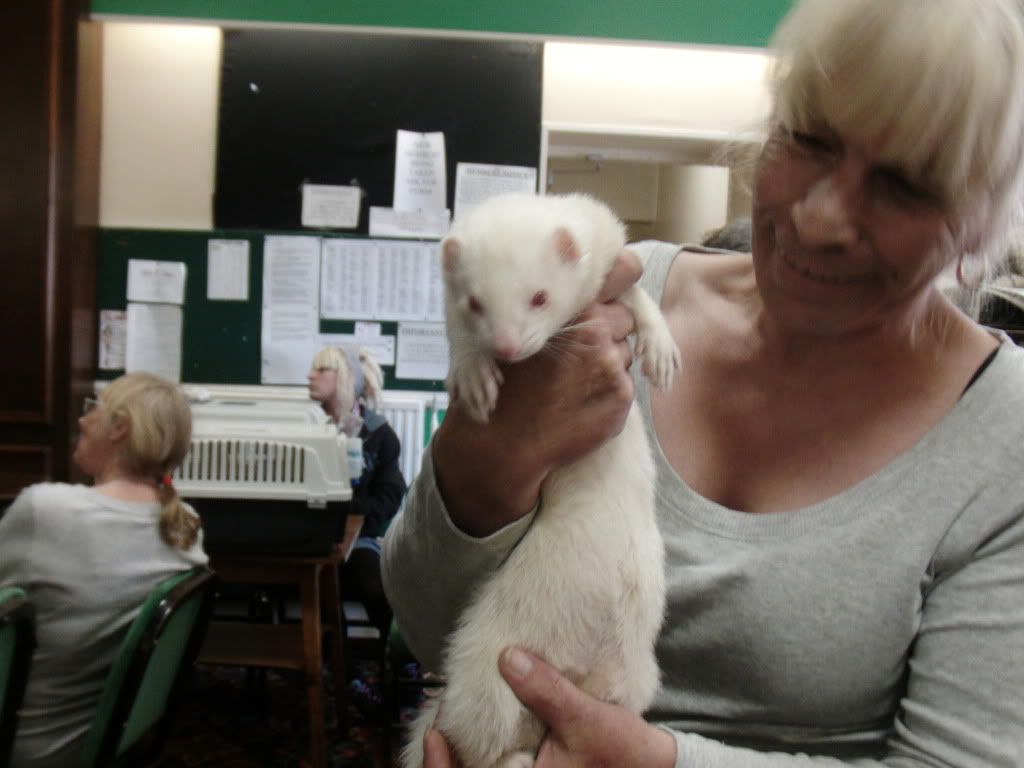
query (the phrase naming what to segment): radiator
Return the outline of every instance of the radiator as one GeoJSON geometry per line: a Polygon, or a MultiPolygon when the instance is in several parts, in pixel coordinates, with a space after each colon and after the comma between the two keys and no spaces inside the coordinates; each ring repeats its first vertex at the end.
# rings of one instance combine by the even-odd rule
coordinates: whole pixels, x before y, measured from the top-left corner
{"type": "Polygon", "coordinates": [[[402,397],[400,393],[386,392],[378,409],[387,419],[401,441],[401,453],[400,460],[402,472],[407,484],[410,484],[420,469],[425,441],[425,401],[420,398],[402,397]]]}

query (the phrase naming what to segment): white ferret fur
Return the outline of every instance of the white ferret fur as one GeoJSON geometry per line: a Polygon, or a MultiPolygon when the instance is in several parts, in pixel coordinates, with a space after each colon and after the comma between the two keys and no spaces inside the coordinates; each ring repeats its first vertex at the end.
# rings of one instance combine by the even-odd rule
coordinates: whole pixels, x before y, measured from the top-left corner
{"type": "MultiPolygon", "coordinates": [[[[504,647],[517,644],[541,656],[589,694],[639,713],[649,707],[658,687],[659,675],[653,647],[664,614],[663,544],[655,520],[653,462],[641,418],[633,406],[621,433],[581,460],[552,472],[542,484],[540,505],[533,524],[502,566],[478,588],[447,643],[442,670],[448,682],[440,695],[429,702],[413,723],[402,759],[403,768],[422,767],[422,741],[428,727],[437,726],[468,768],[530,768],[543,735],[544,725],[520,704],[498,671],[498,656],[504,647]]],[[[583,195],[541,197],[510,193],[486,200],[457,221],[441,245],[452,372],[448,382],[478,421],[486,421],[497,399],[502,376],[495,359],[516,361],[536,353],[593,299],[626,240],[624,226],[604,204],[583,195]]],[[[657,305],[638,285],[619,298],[634,314],[637,326],[635,352],[645,374],[658,386],[666,389],[679,365],[679,354],[657,305]]]]}

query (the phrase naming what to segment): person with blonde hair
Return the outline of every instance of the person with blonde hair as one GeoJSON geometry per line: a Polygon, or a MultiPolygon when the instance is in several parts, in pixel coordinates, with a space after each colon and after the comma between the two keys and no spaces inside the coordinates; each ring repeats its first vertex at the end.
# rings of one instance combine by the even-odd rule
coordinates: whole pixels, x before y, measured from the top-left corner
{"type": "Polygon", "coordinates": [[[0,519],[0,586],[22,586],[36,610],[37,645],[20,714],[11,768],[59,768],[76,765],[103,686],[121,642],[147,595],[161,580],[205,562],[199,517],[175,492],[171,476],[189,449],[192,419],[188,402],[175,385],[151,374],[133,373],[114,380],[94,399],[87,397],[72,460],[84,473],[94,478],[94,486],[42,483],[24,489],[0,519]]]}
{"type": "MultiPolygon", "coordinates": [[[[643,719],[609,702],[574,670],[557,671],[528,648],[507,648],[496,662],[506,682],[545,728],[535,768],[612,765],[622,768],[789,768],[793,767],[1018,768],[1024,764],[1024,484],[1018,453],[1024,441],[1024,352],[1004,334],[980,326],[946,299],[936,284],[945,270],[976,274],[1000,257],[1024,206],[1024,9],[1018,0],[797,0],[773,37],[772,110],[752,181],[752,253],[708,253],[664,243],[636,243],[607,280],[602,297],[570,331],[580,342],[573,356],[546,353],[506,367],[496,410],[487,426],[474,423],[455,400],[435,436],[402,513],[385,540],[384,581],[405,641],[426,666],[437,670],[447,636],[477,585],[502,564],[543,508],[547,472],[594,449],[619,430],[634,400],[648,427],[657,471],[658,517],[666,548],[667,608],[657,649],[662,687],[643,719]],[[656,392],[630,370],[632,318],[613,298],[636,279],[643,260],[642,285],[659,301],[684,361],[670,391],[656,392]]],[[[426,734],[427,768],[457,765],[440,733],[426,734]]]]}
{"type": "Polygon", "coordinates": [[[347,436],[360,438],[362,442],[363,470],[353,481],[352,512],[363,516],[363,527],[345,567],[342,587],[344,596],[362,603],[382,638],[387,636],[392,614],[383,589],[380,572],[381,538],[398,511],[407,487],[400,466],[401,443],[399,438],[384,416],[374,409],[379,405],[383,390],[383,371],[367,348],[326,346],[315,355],[308,376],[310,397],[320,403],[329,417],[347,436]]]}

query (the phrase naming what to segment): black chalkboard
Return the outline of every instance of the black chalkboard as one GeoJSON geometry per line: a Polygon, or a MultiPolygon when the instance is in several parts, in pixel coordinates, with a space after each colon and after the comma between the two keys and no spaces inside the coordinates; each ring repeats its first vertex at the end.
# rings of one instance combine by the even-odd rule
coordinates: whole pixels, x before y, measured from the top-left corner
{"type": "Polygon", "coordinates": [[[357,233],[367,233],[368,206],[392,206],[396,130],[445,133],[448,206],[452,207],[457,162],[466,162],[538,167],[541,141],[542,43],[536,42],[479,40],[330,31],[256,30],[225,30],[221,77],[214,218],[217,228],[301,229],[301,184],[359,185],[365,192],[357,233]]]}

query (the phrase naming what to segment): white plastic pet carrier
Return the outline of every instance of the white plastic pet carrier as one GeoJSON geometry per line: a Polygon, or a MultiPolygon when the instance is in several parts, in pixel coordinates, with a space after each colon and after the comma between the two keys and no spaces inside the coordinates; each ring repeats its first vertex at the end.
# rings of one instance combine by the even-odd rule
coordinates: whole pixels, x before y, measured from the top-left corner
{"type": "Polygon", "coordinates": [[[193,432],[190,451],[173,478],[179,494],[193,505],[203,520],[204,544],[209,551],[259,552],[307,554],[326,553],[344,532],[344,520],[352,495],[345,454],[346,438],[328,422],[311,423],[303,409],[294,408],[293,419],[285,418],[280,408],[261,403],[252,407],[249,418],[238,418],[233,411],[226,418],[222,409],[209,404],[193,405],[193,432]],[[259,413],[265,409],[269,416],[264,420],[259,413]]]}

